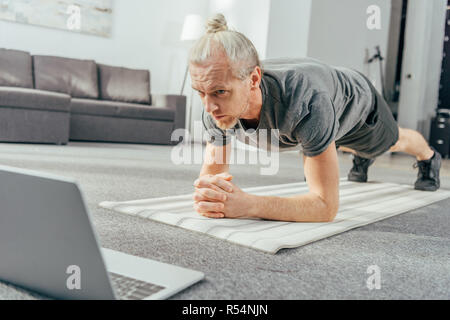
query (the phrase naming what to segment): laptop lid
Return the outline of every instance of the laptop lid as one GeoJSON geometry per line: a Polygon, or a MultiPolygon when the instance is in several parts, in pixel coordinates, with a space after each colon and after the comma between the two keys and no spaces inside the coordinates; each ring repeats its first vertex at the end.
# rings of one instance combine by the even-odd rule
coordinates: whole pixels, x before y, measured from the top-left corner
{"type": "Polygon", "coordinates": [[[70,179],[23,169],[0,166],[0,280],[34,290],[51,297],[66,299],[115,299],[99,247],[96,235],[92,227],[84,201],[76,182],[70,179]]]}

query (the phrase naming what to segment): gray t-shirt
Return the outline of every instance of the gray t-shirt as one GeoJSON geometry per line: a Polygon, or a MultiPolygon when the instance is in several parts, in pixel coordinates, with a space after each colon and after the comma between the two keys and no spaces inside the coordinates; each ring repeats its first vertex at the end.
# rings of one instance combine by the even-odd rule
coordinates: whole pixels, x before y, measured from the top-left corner
{"type": "Polygon", "coordinates": [[[359,72],[347,68],[330,66],[312,58],[294,59],[281,58],[262,61],[263,74],[260,86],[263,100],[259,123],[256,130],[248,130],[240,120],[234,128],[224,131],[216,126],[213,118],[203,110],[202,121],[210,137],[210,142],[218,145],[230,142],[230,135],[236,135],[237,139],[245,143],[253,143],[257,146],[266,149],[271,149],[271,134],[267,133],[267,140],[258,139],[258,132],[262,129],[278,129],[277,134],[279,151],[296,149],[299,145],[306,156],[316,156],[323,152],[333,140],[337,141],[348,133],[362,126],[366,118],[373,108],[373,94],[367,81],[359,72]]]}

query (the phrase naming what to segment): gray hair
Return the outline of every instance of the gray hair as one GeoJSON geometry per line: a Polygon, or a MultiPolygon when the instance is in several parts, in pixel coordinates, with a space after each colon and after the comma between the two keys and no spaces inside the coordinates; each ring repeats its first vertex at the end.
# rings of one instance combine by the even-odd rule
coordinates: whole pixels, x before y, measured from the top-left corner
{"type": "Polygon", "coordinates": [[[229,30],[225,17],[221,14],[217,14],[209,19],[206,24],[206,34],[198,40],[190,50],[189,59],[189,63],[201,64],[206,60],[214,55],[219,50],[223,50],[227,56],[230,62],[233,71],[233,75],[239,79],[243,80],[249,76],[256,66],[261,67],[257,51],[252,42],[246,36],[239,32],[233,30],[229,30]]]}

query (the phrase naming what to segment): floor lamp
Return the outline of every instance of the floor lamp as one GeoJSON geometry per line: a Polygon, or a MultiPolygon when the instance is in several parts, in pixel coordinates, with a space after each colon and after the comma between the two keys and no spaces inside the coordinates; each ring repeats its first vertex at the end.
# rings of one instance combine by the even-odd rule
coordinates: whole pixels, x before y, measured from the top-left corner
{"type": "MultiPolygon", "coordinates": [[[[194,14],[190,14],[185,17],[182,32],[180,39],[181,41],[186,42],[190,46],[198,39],[203,35],[205,31],[204,22],[202,16],[194,14]]],[[[191,88],[190,95],[189,109],[188,124],[188,130],[191,131],[191,123],[193,106],[192,105],[193,101],[192,92],[191,88]]],[[[184,89],[187,78],[189,65],[187,64],[185,72],[182,86],[180,94],[182,96],[184,89]]]]}

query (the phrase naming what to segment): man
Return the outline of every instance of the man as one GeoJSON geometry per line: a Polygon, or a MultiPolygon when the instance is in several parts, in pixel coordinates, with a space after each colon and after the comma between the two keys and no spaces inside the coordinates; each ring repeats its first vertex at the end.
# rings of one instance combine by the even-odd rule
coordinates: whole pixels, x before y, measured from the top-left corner
{"type": "Polygon", "coordinates": [[[195,181],[194,208],[199,214],[212,218],[225,218],[256,217],[266,219],[303,222],[327,222],[335,219],[339,206],[339,174],[336,148],[354,153],[353,167],[348,176],[349,180],[363,182],[367,181],[367,170],[373,159],[387,151],[404,152],[416,157],[419,171],[415,189],[433,191],[439,188],[440,153],[429,147],[425,140],[418,132],[398,127],[385,101],[363,75],[351,69],[331,67],[312,59],[282,59],[265,61],[263,73],[255,47],[243,34],[228,30],[224,16],[219,13],[207,23],[207,32],[193,47],[190,54],[190,71],[193,87],[199,94],[204,105],[203,124],[216,140],[207,143],[205,160],[199,178],[195,181]],[[244,192],[233,183],[226,158],[230,151],[226,129],[240,129],[279,129],[279,146],[281,150],[299,145],[303,148],[304,173],[309,187],[309,193],[289,198],[251,195],[244,192]],[[218,159],[217,155],[223,155],[223,159],[218,159]]]}

